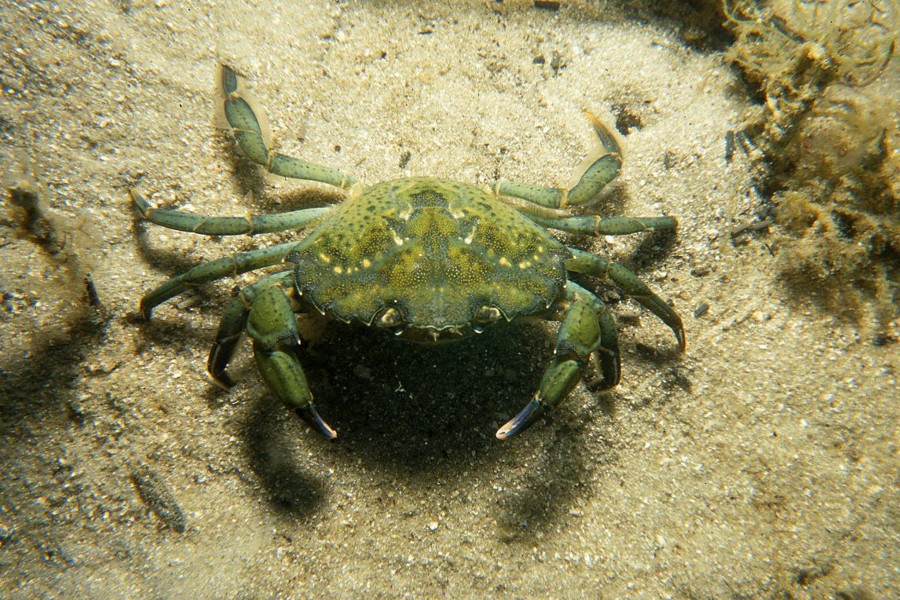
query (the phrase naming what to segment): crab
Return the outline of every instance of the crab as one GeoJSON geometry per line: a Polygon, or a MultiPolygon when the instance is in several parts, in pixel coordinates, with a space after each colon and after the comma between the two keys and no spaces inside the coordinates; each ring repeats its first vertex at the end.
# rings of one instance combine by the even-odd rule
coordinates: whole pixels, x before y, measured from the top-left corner
{"type": "Polygon", "coordinates": [[[309,313],[386,332],[414,341],[431,344],[463,339],[488,327],[528,317],[559,322],[555,351],[533,396],[519,413],[495,433],[502,440],[520,433],[570,393],[583,376],[592,356],[596,356],[603,389],[615,386],[621,377],[617,327],[609,308],[596,295],[568,278],[571,272],[612,282],[672,328],[680,351],[685,351],[684,325],[674,309],[624,266],[601,256],[564,245],[545,229],[592,236],[619,235],[676,228],[673,217],[611,217],[563,212],[563,208],[587,206],[619,173],[622,152],[613,134],[592,113],[584,112],[604,150],[570,190],[502,180],[488,187],[423,176],[395,179],[366,187],[348,174],[271,150],[249,101],[243,79],[231,67],[221,66],[220,78],[225,115],[241,154],[274,175],[329,184],[347,192],[347,199],[337,205],[242,217],[210,217],[182,211],[152,207],[135,189],[130,191],[133,202],[143,219],[166,228],[212,236],[310,231],[299,239],[235,254],[198,265],[151,290],[140,301],[140,315],[147,320],[156,306],[182,293],[214,280],[277,265],[277,270],[238,291],[222,317],[206,366],[213,380],[227,389],[234,384],[225,370],[244,332],[251,338],[259,373],[277,398],[328,440],[338,435],[319,415],[296,351],[300,343],[296,314],[309,313]]]}

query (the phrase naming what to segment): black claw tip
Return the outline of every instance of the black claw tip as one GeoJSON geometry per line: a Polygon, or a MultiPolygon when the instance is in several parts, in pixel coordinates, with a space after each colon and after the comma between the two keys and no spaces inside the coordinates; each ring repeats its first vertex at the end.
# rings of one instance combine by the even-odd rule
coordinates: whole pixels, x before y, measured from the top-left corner
{"type": "Polygon", "coordinates": [[[677,340],[678,346],[680,352],[685,352],[686,348],[686,340],[685,333],[683,329],[675,329],[674,332],[677,340]]]}
{"type": "Polygon", "coordinates": [[[231,377],[224,372],[216,373],[211,370],[206,371],[214,384],[225,390],[230,390],[235,384],[231,377]]]}
{"type": "Polygon", "coordinates": [[[332,440],[336,439],[337,435],[336,431],[327,424],[319,415],[311,401],[306,407],[297,407],[294,411],[297,415],[327,440],[332,440]]]}
{"type": "Polygon", "coordinates": [[[143,321],[150,321],[151,317],[152,307],[147,307],[144,301],[140,301],[138,312],[140,316],[143,321]]]}
{"type": "Polygon", "coordinates": [[[500,428],[495,434],[498,439],[505,440],[518,434],[535,422],[544,413],[544,406],[537,394],[520,412],[519,414],[500,428]]]}

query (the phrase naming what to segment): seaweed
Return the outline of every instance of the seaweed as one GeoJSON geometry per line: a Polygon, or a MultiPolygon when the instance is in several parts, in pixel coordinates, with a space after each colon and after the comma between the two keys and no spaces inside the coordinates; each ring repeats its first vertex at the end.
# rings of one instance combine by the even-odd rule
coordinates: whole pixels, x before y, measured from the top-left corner
{"type": "Polygon", "coordinates": [[[900,15],[898,0],[770,0],[725,0],[723,6],[737,40],[725,55],[759,91],[760,103],[746,116],[742,132],[753,148],[751,154],[760,168],[761,186],[771,200],[780,233],[775,246],[779,271],[784,279],[839,315],[858,319],[872,306],[877,328],[881,328],[898,315],[898,277],[900,273],[900,146],[897,118],[900,107],[900,77],[894,59],[900,15]]]}
{"type": "Polygon", "coordinates": [[[65,248],[64,236],[54,219],[48,216],[40,200],[39,187],[35,180],[30,161],[22,155],[16,155],[9,161],[11,166],[6,171],[3,176],[2,187],[6,190],[10,204],[18,208],[22,214],[20,219],[22,228],[35,242],[46,250],[51,256],[58,256],[65,248]]]}

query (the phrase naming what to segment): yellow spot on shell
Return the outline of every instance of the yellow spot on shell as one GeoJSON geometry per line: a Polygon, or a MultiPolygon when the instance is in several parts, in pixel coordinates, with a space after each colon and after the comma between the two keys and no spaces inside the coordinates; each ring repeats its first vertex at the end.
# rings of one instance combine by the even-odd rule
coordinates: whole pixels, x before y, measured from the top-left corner
{"type": "Polygon", "coordinates": [[[366,258],[364,258],[361,263],[363,268],[367,268],[371,267],[371,263],[372,264],[370,260],[366,258]]]}
{"type": "Polygon", "coordinates": [[[507,267],[511,266],[511,264],[507,258],[505,257],[501,257],[498,262],[501,266],[505,266],[507,267]]]}
{"type": "Polygon", "coordinates": [[[333,269],[334,273],[338,274],[342,274],[343,272],[343,268],[340,266],[335,266],[333,269]]]}
{"type": "Polygon", "coordinates": [[[520,261],[522,262],[518,263],[518,267],[521,269],[525,269],[529,268],[532,264],[531,261],[520,261]]]}
{"type": "Polygon", "coordinates": [[[331,262],[331,257],[327,255],[324,253],[319,253],[318,257],[322,262],[326,263],[326,264],[331,262]]]}

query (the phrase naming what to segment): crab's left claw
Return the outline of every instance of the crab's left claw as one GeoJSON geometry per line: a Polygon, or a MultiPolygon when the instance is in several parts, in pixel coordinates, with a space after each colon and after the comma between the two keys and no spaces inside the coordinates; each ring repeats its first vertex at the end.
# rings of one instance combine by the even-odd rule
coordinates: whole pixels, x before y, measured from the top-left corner
{"type": "Polygon", "coordinates": [[[585,290],[570,282],[566,293],[570,299],[559,328],[554,359],[545,371],[539,386],[531,401],[513,418],[497,431],[496,437],[503,440],[518,434],[536,421],[546,409],[554,406],[571,391],[581,378],[590,355],[599,350],[604,377],[608,386],[614,385],[619,377],[618,343],[615,325],[604,305],[585,290]]]}
{"type": "Polygon", "coordinates": [[[280,287],[273,286],[263,290],[254,300],[247,322],[247,333],[253,340],[254,354],[258,368],[264,380],[279,399],[326,439],[333,440],[338,435],[318,414],[302,367],[294,352],[299,343],[296,321],[289,300],[280,287]]]}
{"type": "Polygon", "coordinates": [[[544,405],[537,393],[533,398],[518,414],[499,429],[495,434],[498,439],[504,440],[516,435],[528,427],[538,419],[544,413],[544,405]]]}

